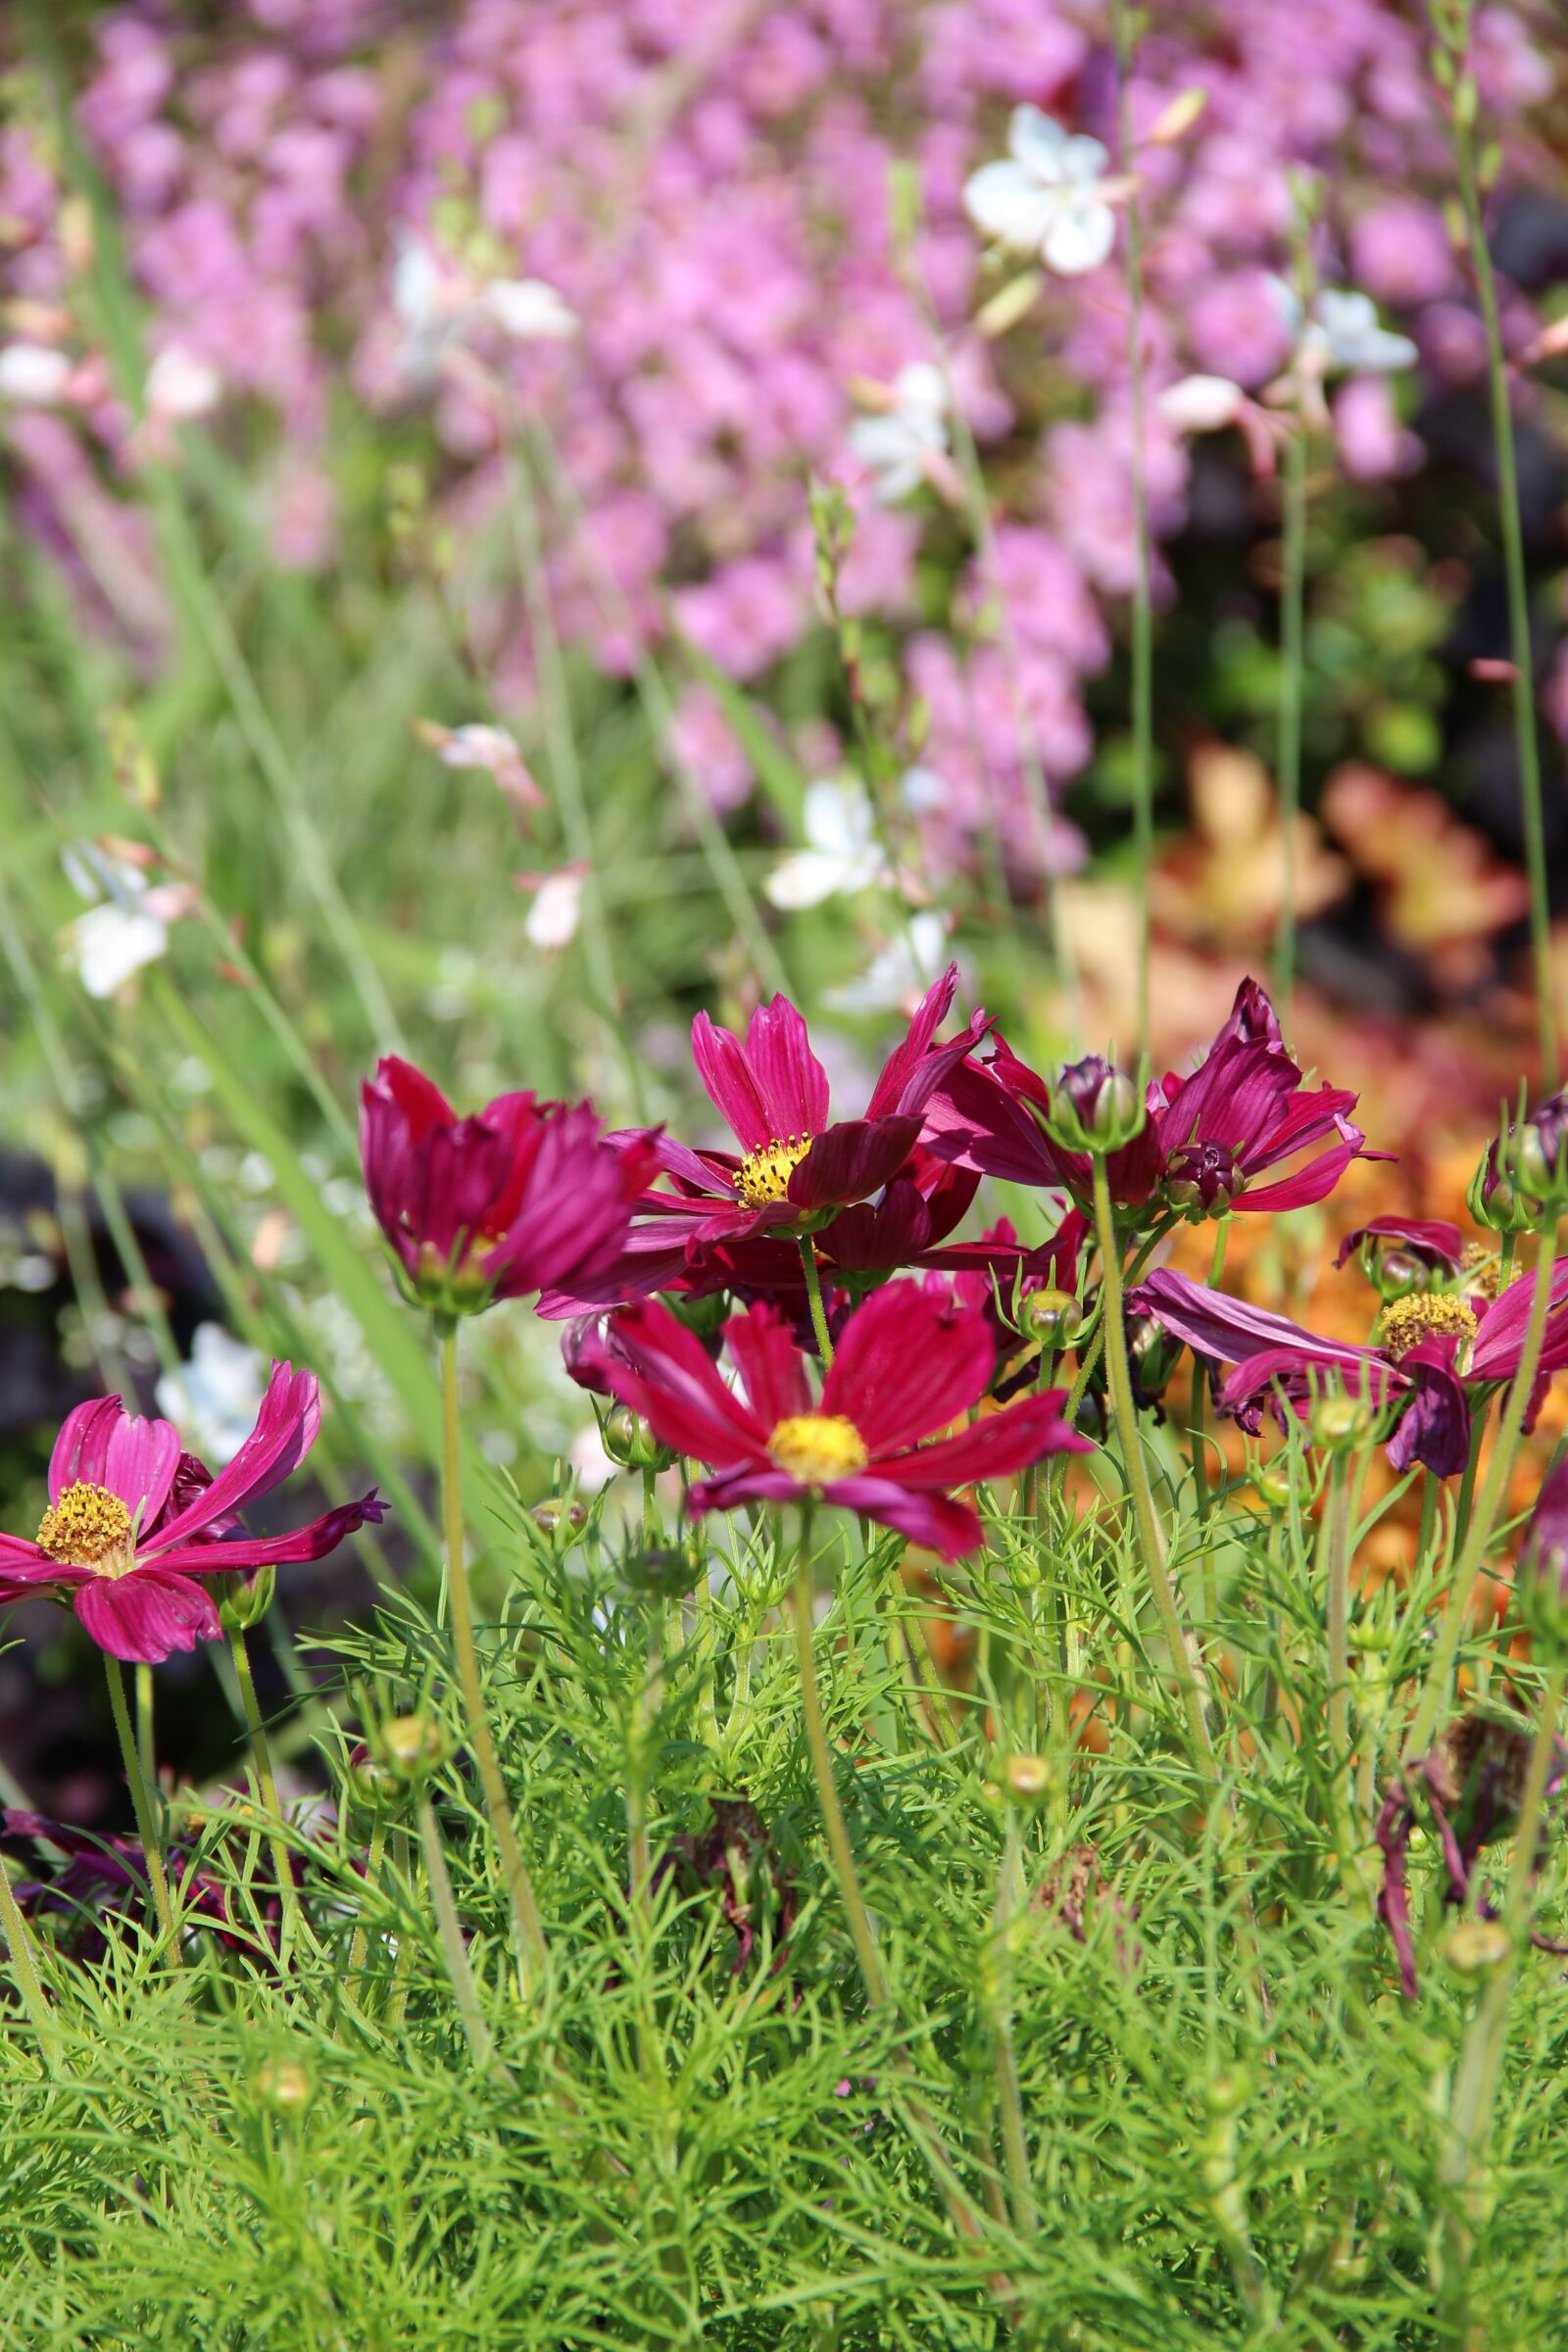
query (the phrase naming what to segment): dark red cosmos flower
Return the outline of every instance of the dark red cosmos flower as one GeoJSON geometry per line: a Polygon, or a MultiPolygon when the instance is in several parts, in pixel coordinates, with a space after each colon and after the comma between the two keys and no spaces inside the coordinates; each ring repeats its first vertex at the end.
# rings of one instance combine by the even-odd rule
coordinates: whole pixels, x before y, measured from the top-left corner
{"type": "Polygon", "coordinates": [[[33,1543],[0,1535],[0,1606],[43,1593],[70,1602],[97,1646],[125,1661],[153,1664],[220,1634],[220,1618],[207,1579],[322,1557],[364,1523],[380,1521],[385,1508],[373,1492],[291,1533],[268,1539],[249,1539],[240,1531],[237,1512],[286,1479],[312,1448],[319,1426],[318,1385],[313,1375],[276,1362],[253,1431],[216,1478],[194,1457],[184,1453],[172,1423],[127,1414],[117,1395],[83,1403],[68,1416],[55,1445],[47,1479],[50,1502],[33,1543]]]}
{"type": "Polygon", "coordinates": [[[632,1203],[652,1174],[651,1137],[634,1133],[610,1141],[590,1105],[539,1102],[530,1092],[500,1096],[479,1112],[461,1119],[431,1079],[406,1060],[387,1055],[361,1091],[361,1162],[370,1206],[396,1255],[405,1289],[413,1300],[449,1314],[479,1311],[495,1300],[595,1277],[613,1261],[625,1240],[632,1203]]]}
{"type": "MultiPolygon", "coordinates": [[[[1222,1408],[1255,1430],[1268,1394],[1303,1417],[1326,1376],[1338,1372],[1348,1387],[1377,1406],[1395,1405],[1400,1414],[1388,1445],[1389,1458],[1400,1471],[1419,1461],[1441,1478],[1456,1474],[1469,1458],[1472,1395],[1512,1378],[1520,1362],[1534,1289],[1534,1275],[1523,1276],[1480,1311],[1456,1294],[1429,1294],[1403,1298],[1386,1306],[1379,1320],[1380,1346],[1368,1347],[1327,1340],[1278,1315],[1205,1287],[1171,1269],[1160,1269],[1128,1294],[1128,1311],[1149,1313],[1197,1352],[1236,1366],[1219,1393],[1222,1408]]],[[[1531,1428],[1548,1374],[1568,1363],[1568,1261],[1554,1270],[1538,1384],[1526,1421],[1531,1428]]]]}
{"type": "MultiPolygon", "coordinates": [[[[1146,1125],[1131,1141],[1105,1155],[1111,1200],[1147,1224],[1165,1210],[1198,1219],[1233,1208],[1253,1213],[1297,1207],[1328,1196],[1350,1161],[1364,1152],[1364,1135],[1348,1117],[1358,1098],[1339,1088],[1301,1089],[1302,1073],[1286,1051],[1270,1002],[1256,982],[1245,980],[1230,1015],[1197,1068],[1185,1079],[1172,1072],[1148,1086],[1146,1125]],[[1255,1178],[1325,1142],[1326,1147],[1293,1174],[1258,1188],[1255,1178]]],[[[1087,1153],[1066,1149],[1045,1131],[1052,1089],[999,1038],[991,1060],[983,1067],[960,1062],[944,1078],[927,1110],[927,1143],[934,1152],[983,1173],[1064,1192],[1083,1207],[1092,1202],[1092,1165],[1087,1153]]],[[[1110,1065],[1094,1056],[1065,1075],[1074,1099],[1109,1080],[1110,1065]]]]}
{"type": "MultiPolygon", "coordinates": [[[[707,1279],[707,1261],[713,1252],[770,1237],[788,1244],[802,1233],[831,1232],[842,1211],[883,1193],[911,1163],[931,1092],[978,1044],[988,1026],[979,1012],[956,1038],[939,1047],[932,1043],[956,992],[957,968],[953,964],[926,994],[904,1040],[883,1067],[862,1119],[831,1121],[827,1074],[811,1051],[804,1018],[789,999],[777,997],[753,1014],[744,1043],[700,1012],[693,1024],[694,1056],[705,1087],[742,1148],[739,1153],[692,1149],[662,1135],[652,1140],[652,1152],[668,1184],[645,1192],[636,1204],[637,1221],[617,1261],[595,1283],[562,1284],[541,1300],[540,1312],[554,1319],[669,1288],[729,1288],[729,1274],[707,1279]]],[[[930,1210],[911,1195],[901,1199],[899,1220],[916,1225],[930,1210]]],[[[913,1191],[928,1200],[930,1183],[913,1191]]]]}
{"type": "Polygon", "coordinates": [[[993,1341],[982,1312],[957,1304],[941,1285],[901,1279],[873,1293],[847,1320],[817,1403],[812,1401],[805,1357],[775,1307],[761,1303],[728,1321],[724,1336],[744,1385],[744,1396],[728,1388],[698,1339],[659,1302],[637,1304],[617,1314],[603,1369],[618,1398],[647,1419],[662,1444],[710,1466],[713,1475],[690,1488],[689,1506],[698,1513],[758,1501],[783,1505],[815,1497],[879,1522],[950,1559],[974,1548],[983,1541],[979,1514],[945,1490],[1019,1470],[1049,1453],[1092,1449],[1061,1418],[1062,1391],[1041,1392],[932,1444],[919,1443],[962,1417],[984,1395],[996,1366],[993,1341]]]}

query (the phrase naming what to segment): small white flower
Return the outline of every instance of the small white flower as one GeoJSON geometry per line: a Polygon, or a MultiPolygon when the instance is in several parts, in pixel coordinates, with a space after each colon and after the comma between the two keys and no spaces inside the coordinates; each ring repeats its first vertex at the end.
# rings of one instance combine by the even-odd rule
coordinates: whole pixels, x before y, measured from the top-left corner
{"type": "Polygon", "coordinates": [[[1109,155],[1098,139],[1069,132],[1035,106],[1016,107],[1007,130],[1010,158],[983,166],[965,183],[963,203],[981,233],[1009,250],[1037,257],[1057,273],[1071,276],[1092,270],[1106,259],[1114,243],[1115,218],[1102,191],[1109,155]]]}
{"type": "Polygon", "coordinates": [[[1240,386],[1221,376],[1202,373],[1186,376],[1159,393],[1155,404],[1158,412],[1178,432],[1202,433],[1220,430],[1238,420],[1247,399],[1240,386]]]}
{"type": "Polygon", "coordinates": [[[503,727],[475,722],[452,728],[422,717],[412,722],[412,731],[451,769],[483,769],[491,774],[522,825],[528,809],[545,805],[545,797],[527,767],[514,737],[503,727]]]}
{"type": "Polygon", "coordinates": [[[62,865],[78,896],[89,903],[89,911],[68,926],[61,942],[86,992],[97,1001],[113,998],[132,975],[167,954],[171,922],[186,909],[187,894],[178,888],[153,889],[140,869],[88,842],[78,842],[62,852],[62,865]]]}
{"type": "Polygon", "coordinates": [[[874,883],[889,879],[889,863],[874,839],[874,816],[869,798],[860,786],[823,777],[808,785],[804,800],[803,825],[808,847],[781,859],[764,881],[763,890],[771,905],[785,911],[814,906],[833,897],[854,895],[874,883]]]}
{"type": "Polygon", "coordinates": [[[1298,296],[1285,280],[1272,277],[1270,291],[1286,325],[1296,339],[1298,361],[1317,377],[1339,372],[1388,373],[1409,368],[1419,355],[1412,339],[1382,327],[1373,299],[1360,291],[1324,288],[1317,293],[1304,319],[1298,296]]]}
{"type": "Polygon", "coordinates": [[[216,368],[184,347],[174,343],[157,354],[147,373],[145,395],[149,413],[169,422],[191,421],[209,414],[219,405],[223,389],[222,378],[216,368]]]}
{"type": "Polygon", "coordinates": [[[0,400],[19,406],[52,406],[60,400],[74,368],[71,357],[63,351],[41,344],[16,340],[0,349],[0,400]]]}
{"type": "Polygon", "coordinates": [[[541,878],[524,925],[526,937],[534,947],[546,953],[564,951],[576,936],[580,923],[582,892],[588,868],[576,863],[541,878]]]}
{"type": "Polygon", "coordinates": [[[903,806],[909,814],[917,816],[937,814],[949,805],[950,793],[946,781],[936,770],[916,762],[905,771],[899,782],[899,796],[903,806]]]}
{"type": "Polygon", "coordinates": [[[555,288],[540,279],[495,280],[484,289],[478,306],[501,331],[514,340],[567,340],[578,334],[579,320],[555,288]]]}
{"type": "Polygon", "coordinates": [[[946,385],[940,368],[929,363],[915,363],[903,368],[894,380],[891,403],[884,413],[858,417],[850,427],[848,438],[851,454],[871,473],[876,503],[892,507],[909,496],[927,477],[929,457],[945,453],[949,445],[946,385]]]}
{"type": "Polygon", "coordinates": [[[155,1397],[160,1414],[176,1422],[191,1440],[193,1449],[215,1470],[231,1460],[254,1427],[267,1382],[267,1358],[215,1322],[204,1322],[195,1328],[189,1359],[158,1382],[155,1397]]]}
{"type": "Polygon", "coordinates": [[[928,989],[949,960],[946,919],[936,909],[915,913],[905,932],[888,942],[876,955],[860,978],[824,992],[823,1004],[833,1010],[856,1013],[899,1011],[928,989]]]}

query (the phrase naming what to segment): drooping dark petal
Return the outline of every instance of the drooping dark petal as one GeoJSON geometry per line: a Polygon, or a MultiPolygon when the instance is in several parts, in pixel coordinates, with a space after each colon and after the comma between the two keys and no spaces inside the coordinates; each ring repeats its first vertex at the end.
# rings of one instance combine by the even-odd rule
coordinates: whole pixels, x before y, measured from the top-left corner
{"type": "Polygon", "coordinates": [[[873,1121],[850,1121],[830,1125],[814,1140],[808,1152],[789,1177],[788,1200],[793,1206],[808,1214],[829,1206],[854,1203],[884,1188],[904,1164],[920,1133],[919,1116],[899,1116],[873,1121]]]}
{"type": "Polygon", "coordinates": [[[1327,1343],[1317,1343],[1319,1352],[1308,1356],[1296,1347],[1264,1349],[1240,1361],[1222,1386],[1220,1399],[1223,1411],[1240,1416],[1242,1409],[1278,1383],[1294,1405],[1299,1408],[1317,1388],[1322,1390],[1324,1369],[1340,1371],[1348,1394],[1379,1407],[1392,1396],[1401,1394],[1406,1385],[1403,1374],[1372,1350],[1346,1346],[1332,1350],[1327,1343]]]}
{"type": "Polygon", "coordinates": [[[841,1270],[853,1272],[891,1272],[909,1263],[929,1243],[933,1223],[929,1205],[913,1182],[903,1176],[889,1184],[881,1200],[873,1205],[864,1201],[846,1207],[821,1236],[818,1255],[841,1270]]]}
{"type": "Polygon", "coordinates": [[[1400,1358],[1399,1371],[1413,1383],[1410,1396],[1387,1446],[1389,1460],[1401,1472],[1417,1461],[1440,1479],[1462,1473],[1468,1459],[1471,1435],[1471,1413],[1464,1386],[1454,1369],[1456,1341],[1433,1339],[1410,1349],[1400,1358]]]}
{"type": "Polygon", "coordinates": [[[192,1651],[199,1641],[217,1639],[220,1629],[216,1606],[205,1589],[181,1576],[151,1566],[134,1568],[119,1578],[91,1577],[76,1590],[74,1604],[76,1616],[96,1645],[124,1662],[159,1664],[175,1650],[192,1651]]]}
{"type": "Polygon", "coordinates": [[[960,1167],[1037,1188],[1069,1190],[1081,1198],[1088,1185],[1088,1163],[1058,1151],[1043,1133],[1026,1104],[988,1070],[965,1062],[951,1071],[926,1103],[922,1142],[932,1153],[960,1167]]]}
{"type": "Polygon", "coordinates": [[[1366,1153],[1358,1143],[1342,1143],[1323,1152],[1291,1175],[1266,1187],[1250,1187],[1233,1204],[1239,1213],[1278,1212],[1317,1202],[1333,1192],[1348,1164],[1355,1158],[1381,1156],[1366,1153]]]}
{"type": "Polygon", "coordinates": [[[1463,1241],[1458,1227],[1446,1221],[1389,1216],[1374,1218],[1351,1231],[1342,1243],[1334,1262],[1342,1269],[1365,1240],[1390,1241],[1419,1256],[1423,1261],[1451,1273],[1458,1271],[1463,1257],[1463,1241]]]}
{"type": "Polygon", "coordinates": [[[957,1305],[947,1291],[905,1279],[888,1284],[865,1299],[847,1323],[823,1386],[822,1411],[851,1418],[873,1456],[893,1453],[949,1425],[979,1399],[989,1383],[995,1362],[995,1348],[982,1314],[957,1305]]]}
{"type": "Polygon", "coordinates": [[[695,1515],[733,1509],[752,1502],[764,1502],[782,1506],[807,1500],[809,1491],[787,1473],[760,1459],[756,1466],[734,1469],[709,1479],[692,1483],[687,1494],[687,1507],[695,1515]]]}
{"type": "Polygon", "coordinates": [[[1128,1312],[1151,1314],[1198,1352],[1235,1364],[1265,1349],[1286,1351],[1301,1361],[1354,1367],[1374,1351],[1324,1340],[1284,1317],[1200,1284],[1175,1269],[1161,1268],[1151,1274],[1126,1297],[1128,1312]]]}
{"type": "Polygon", "coordinates": [[[380,1523],[388,1508],[373,1490],[359,1500],[336,1507],[303,1527],[270,1538],[233,1537],[215,1543],[192,1543],[153,1552],[148,1559],[147,1566],[177,1576],[223,1574],[269,1565],[298,1564],[325,1556],[363,1525],[380,1523]]]}
{"type": "Polygon", "coordinates": [[[870,1471],[858,1477],[840,1481],[823,1491],[826,1500],[882,1524],[949,1561],[979,1547],[984,1532],[978,1512],[967,1501],[937,1492],[906,1487],[870,1471]]]}

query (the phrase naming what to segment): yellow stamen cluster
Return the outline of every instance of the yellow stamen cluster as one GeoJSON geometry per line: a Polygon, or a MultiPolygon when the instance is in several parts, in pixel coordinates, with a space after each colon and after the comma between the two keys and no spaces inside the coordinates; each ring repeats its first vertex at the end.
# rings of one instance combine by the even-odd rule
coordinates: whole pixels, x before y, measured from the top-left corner
{"type": "Polygon", "coordinates": [[[1476,1242],[1465,1245],[1461,1261],[1461,1274],[1465,1291],[1494,1299],[1499,1293],[1501,1265],[1498,1253],[1476,1242]]]}
{"type": "Polygon", "coordinates": [[[740,1160],[734,1178],[736,1192],[747,1207],[758,1208],[786,1199],[791,1175],[810,1151],[812,1139],[809,1135],[772,1140],[765,1146],[747,1154],[740,1160]]]}
{"type": "Polygon", "coordinates": [[[1474,1340],[1478,1327],[1477,1316],[1462,1298],[1449,1295],[1417,1294],[1389,1303],[1379,1317],[1378,1344],[1396,1362],[1421,1342],[1436,1337],[1457,1337],[1463,1344],[1474,1340]]]}
{"type": "Polygon", "coordinates": [[[91,1567],[104,1575],[119,1576],[133,1564],[132,1520],[123,1500],[102,1488],[79,1480],[66,1489],[55,1505],[44,1513],[36,1538],[39,1548],[52,1559],[77,1567],[91,1567]]]}
{"type": "Polygon", "coordinates": [[[769,1454],[778,1467],[807,1487],[820,1488],[860,1473],[869,1462],[868,1448],[854,1423],[843,1415],[806,1414],[784,1418],[773,1429],[768,1444],[769,1454]]]}

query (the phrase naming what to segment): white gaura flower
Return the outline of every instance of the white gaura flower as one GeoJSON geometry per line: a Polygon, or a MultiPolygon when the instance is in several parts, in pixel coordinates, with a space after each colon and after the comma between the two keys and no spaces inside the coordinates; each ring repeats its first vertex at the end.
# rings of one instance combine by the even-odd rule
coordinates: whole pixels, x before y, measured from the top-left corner
{"type": "Polygon", "coordinates": [[[229,1462],[254,1428],[266,1386],[269,1364],[260,1351],[237,1339],[218,1323],[204,1322],[193,1331],[190,1358],[172,1373],[163,1374],[156,1387],[158,1412],[176,1423],[191,1442],[191,1449],[216,1470],[229,1462]]]}
{"type": "Polygon", "coordinates": [[[923,995],[950,959],[946,920],[938,910],[930,909],[913,914],[905,932],[890,940],[875,956],[860,977],[824,992],[823,1004],[831,1009],[850,1013],[897,1012],[923,995]]]}
{"type": "Polygon", "coordinates": [[[181,345],[172,344],[159,353],[149,368],[144,391],[149,414],[171,423],[190,421],[210,414],[219,405],[223,389],[222,377],[215,367],[181,345]]]}
{"type": "Polygon", "coordinates": [[[1417,347],[1409,337],[1382,327],[1374,301],[1362,291],[1324,288],[1316,294],[1304,318],[1298,295],[1284,279],[1271,278],[1270,289],[1284,323],[1295,339],[1298,363],[1319,378],[1338,372],[1386,373],[1407,368],[1417,359],[1417,347]]]}
{"type": "Polygon", "coordinates": [[[74,368],[69,354],[46,345],[19,340],[0,347],[0,401],[16,406],[48,407],[60,402],[74,368]]]}
{"type": "Polygon", "coordinates": [[[916,817],[935,814],[947,808],[951,796],[947,783],[937,771],[917,761],[906,770],[899,781],[899,798],[906,810],[916,817]]]}
{"type": "Polygon", "coordinates": [[[1106,197],[1107,150],[1095,138],[1069,132],[1032,104],[1015,108],[1008,128],[1009,158],[987,164],[970,176],[963,191],[966,210],[981,233],[1007,250],[1039,259],[1058,274],[1077,275],[1096,269],[1108,257],[1114,241],[1115,218],[1106,197]]]}
{"type": "Polygon", "coordinates": [[[535,888],[534,900],[525,921],[524,931],[531,945],[545,953],[559,953],[571,944],[580,926],[582,891],[589,868],[579,862],[543,876],[516,876],[519,886],[535,888]]]}
{"type": "Polygon", "coordinates": [[[1204,434],[1236,426],[1247,439],[1254,472],[1263,476],[1275,471],[1276,440],[1286,429],[1279,418],[1273,416],[1232,380],[1213,374],[1192,374],[1173,383],[1156,395],[1155,411],[1181,435],[1204,434]]]}
{"type": "Polygon", "coordinates": [[[881,413],[857,418],[847,436],[851,453],[872,477],[873,495],[880,506],[900,505],[928,478],[930,458],[945,454],[949,446],[947,388],[941,370],[934,364],[921,362],[905,367],[895,378],[888,404],[881,413]]]}
{"type": "Polygon", "coordinates": [[[870,800],[860,785],[823,778],[809,784],[804,799],[803,827],[808,847],[782,858],[763,882],[764,896],[781,910],[798,910],[816,906],[833,897],[856,895],[874,883],[890,880],[889,863],[874,838],[874,817],[870,800]]]}
{"type": "Polygon", "coordinates": [[[151,886],[140,868],[90,842],[78,842],[62,852],[62,864],[73,887],[90,907],[61,935],[64,953],[76,971],[87,994],[97,1000],[112,999],[134,974],[167,954],[171,924],[190,910],[191,893],[184,885],[151,886]]]}
{"type": "Polygon", "coordinates": [[[540,279],[497,280],[486,286],[476,306],[508,337],[514,340],[568,340],[578,333],[580,321],[556,289],[540,279]]]}
{"type": "Polygon", "coordinates": [[[531,775],[514,736],[506,728],[486,723],[466,723],[453,728],[423,717],[411,721],[411,731],[451,769],[483,769],[491,774],[521,827],[525,830],[530,809],[545,806],[545,795],[531,775]]]}

